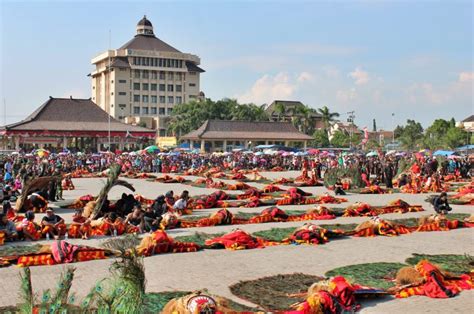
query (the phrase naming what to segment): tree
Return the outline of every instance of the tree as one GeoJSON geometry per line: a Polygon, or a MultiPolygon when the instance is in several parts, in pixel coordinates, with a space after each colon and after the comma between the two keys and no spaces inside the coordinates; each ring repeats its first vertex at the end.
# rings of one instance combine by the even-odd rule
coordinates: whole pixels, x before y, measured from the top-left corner
{"type": "Polygon", "coordinates": [[[314,140],[312,141],[312,145],[318,147],[328,147],[330,143],[329,140],[327,132],[325,130],[319,129],[320,130],[316,130],[313,135],[314,140]]]}
{"type": "Polygon", "coordinates": [[[373,132],[376,132],[377,130],[376,121],[377,120],[373,119],[373,132]]]}
{"type": "Polygon", "coordinates": [[[328,131],[331,124],[331,122],[335,121],[335,118],[339,117],[339,113],[335,112],[331,113],[328,107],[327,106],[323,106],[323,107],[318,109],[317,111],[321,114],[322,118],[322,120],[325,126],[325,130],[328,131]]]}
{"type": "Polygon", "coordinates": [[[236,100],[226,98],[215,102],[208,98],[203,101],[193,101],[181,104],[175,106],[169,121],[168,128],[168,134],[179,137],[198,128],[207,120],[231,120],[254,121],[268,121],[268,117],[263,108],[252,104],[239,104],[236,100]]]}
{"type": "Polygon", "coordinates": [[[395,133],[399,135],[398,138],[406,149],[414,149],[418,147],[423,138],[423,128],[420,123],[413,120],[408,119],[406,125],[401,127],[399,126],[395,129],[395,133]]]}
{"type": "Polygon", "coordinates": [[[455,127],[451,127],[446,133],[444,140],[447,147],[451,149],[455,149],[455,148],[466,144],[469,137],[467,132],[460,128],[455,127]]]}
{"type": "Polygon", "coordinates": [[[339,130],[335,132],[331,140],[331,142],[332,146],[337,147],[349,147],[350,141],[350,136],[347,134],[339,130]]]}

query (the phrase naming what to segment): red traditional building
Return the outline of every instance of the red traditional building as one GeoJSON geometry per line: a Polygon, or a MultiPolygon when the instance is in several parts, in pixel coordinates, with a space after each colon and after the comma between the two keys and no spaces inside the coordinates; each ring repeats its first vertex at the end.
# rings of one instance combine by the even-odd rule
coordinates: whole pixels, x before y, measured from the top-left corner
{"type": "Polygon", "coordinates": [[[156,131],[141,127],[125,124],[111,117],[97,105],[89,99],[57,98],[50,97],[46,102],[24,120],[0,128],[0,134],[3,138],[4,149],[16,149],[47,148],[51,149],[74,148],[93,151],[107,149],[109,142],[109,129],[111,149],[119,149],[140,147],[156,137],[156,131]]]}

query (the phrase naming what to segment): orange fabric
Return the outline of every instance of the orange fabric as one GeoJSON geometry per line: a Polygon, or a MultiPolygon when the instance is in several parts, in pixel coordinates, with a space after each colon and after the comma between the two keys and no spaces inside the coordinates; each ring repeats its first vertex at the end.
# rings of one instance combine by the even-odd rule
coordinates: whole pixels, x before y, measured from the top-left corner
{"type": "Polygon", "coordinates": [[[45,254],[30,255],[20,256],[17,261],[17,265],[20,267],[36,266],[49,265],[54,265],[55,263],[52,257],[52,254],[48,253],[43,253],[45,254]]]}

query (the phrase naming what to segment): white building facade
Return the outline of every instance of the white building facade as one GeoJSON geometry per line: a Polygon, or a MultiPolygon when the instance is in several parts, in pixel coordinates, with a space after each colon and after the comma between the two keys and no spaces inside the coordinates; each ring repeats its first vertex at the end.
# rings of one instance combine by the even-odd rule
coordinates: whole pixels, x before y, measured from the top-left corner
{"type": "Polygon", "coordinates": [[[90,75],[92,79],[92,100],[105,111],[115,118],[128,123],[137,124],[158,130],[158,136],[165,136],[166,130],[166,121],[175,105],[193,100],[202,98],[203,94],[200,90],[200,74],[205,71],[199,67],[200,58],[194,54],[183,53],[154,36],[152,23],[144,16],[137,24],[135,37],[116,50],[109,50],[92,59],[91,62],[96,68],[90,75]]]}

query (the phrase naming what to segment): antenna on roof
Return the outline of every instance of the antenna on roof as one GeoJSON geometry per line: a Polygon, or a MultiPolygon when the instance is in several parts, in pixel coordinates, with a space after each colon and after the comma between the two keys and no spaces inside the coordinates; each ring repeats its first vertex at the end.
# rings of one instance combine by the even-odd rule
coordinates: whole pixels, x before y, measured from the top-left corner
{"type": "Polygon", "coordinates": [[[6,110],[7,112],[6,107],[6,101],[4,97],[3,99],[3,103],[4,107],[3,105],[4,109],[3,107],[4,111],[3,118],[3,123],[5,127],[6,125],[6,110]]]}

